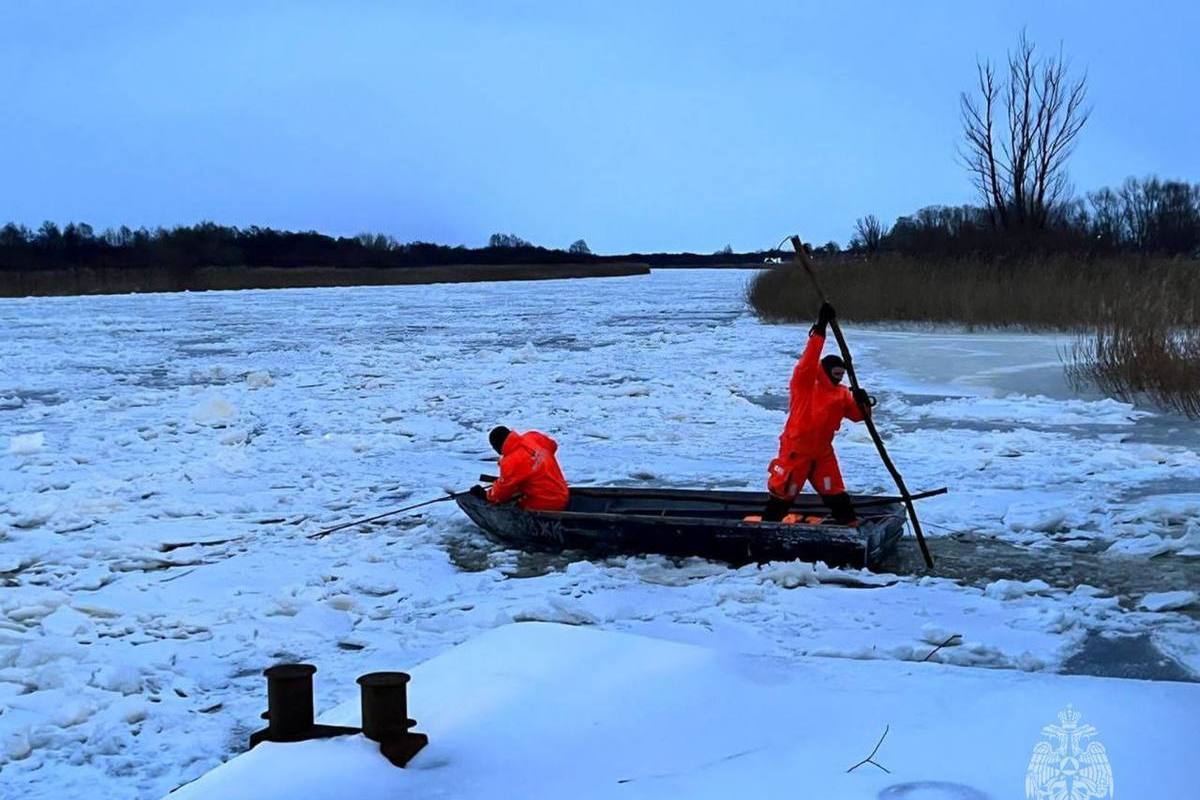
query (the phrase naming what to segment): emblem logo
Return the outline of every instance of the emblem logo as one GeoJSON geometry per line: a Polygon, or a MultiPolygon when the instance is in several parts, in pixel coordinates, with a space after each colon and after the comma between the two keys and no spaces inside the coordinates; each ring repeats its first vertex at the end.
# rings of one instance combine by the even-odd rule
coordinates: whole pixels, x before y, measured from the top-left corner
{"type": "Polygon", "coordinates": [[[1027,800],[1088,800],[1113,797],[1113,776],[1104,746],[1093,738],[1099,733],[1093,725],[1080,723],[1082,715],[1069,706],[1057,714],[1060,724],[1043,726],[1042,735],[1046,738],[1035,746],[1028,767],[1025,784],[1027,800]]]}

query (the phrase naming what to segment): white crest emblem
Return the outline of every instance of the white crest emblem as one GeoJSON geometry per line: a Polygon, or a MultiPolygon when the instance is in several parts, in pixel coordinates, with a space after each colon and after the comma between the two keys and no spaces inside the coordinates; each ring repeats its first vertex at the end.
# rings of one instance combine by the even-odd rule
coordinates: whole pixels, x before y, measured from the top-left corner
{"type": "Polygon", "coordinates": [[[1089,724],[1080,724],[1081,714],[1068,705],[1066,709],[1058,713],[1059,725],[1050,724],[1042,728],[1042,735],[1047,738],[1035,746],[1029,764],[1026,777],[1026,797],[1030,800],[1090,800],[1094,798],[1111,798],[1113,794],[1113,776],[1104,746],[1098,741],[1089,741],[1098,734],[1096,728],[1089,724]]]}

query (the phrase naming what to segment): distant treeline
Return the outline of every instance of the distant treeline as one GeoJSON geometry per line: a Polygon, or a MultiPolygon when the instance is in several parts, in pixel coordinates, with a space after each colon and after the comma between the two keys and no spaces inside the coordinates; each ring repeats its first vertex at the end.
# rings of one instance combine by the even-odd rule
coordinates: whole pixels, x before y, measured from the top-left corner
{"type": "Polygon", "coordinates": [[[903,255],[943,257],[1071,254],[1089,256],[1132,254],[1200,257],[1200,185],[1151,177],[1143,179],[1129,178],[1118,188],[1106,188],[1048,206],[1044,215],[1022,217],[1017,208],[1009,209],[1003,225],[997,207],[957,206],[930,206],[898,219],[888,228],[872,215],[858,219],[850,251],[872,254],[887,252],[903,255]]]}
{"type": "Polygon", "coordinates": [[[762,253],[736,254],[729,248],[713,254],[648,254],[596,256],[581,239],[565,249],[538,247],[514,235],[494,234],[485,248],[470,248],[421,242],[403,243],[382,234],[363,234],[353,237],[334,237],[312,231],[296,232],[257,227],[237,228],[205,222],[192,226],[153,229],[120,227],[98,233],[87,223],[70,223],[60,228],[55,222],[45,222],[36,230],[10,223],[0,229],[0,270],[159,269],[182,273],[205,267],[276,267],[398,268],[467,265],[524,265],[579,264],[633,261],[658,266],[716,266],[761,263],[762,253]]]}

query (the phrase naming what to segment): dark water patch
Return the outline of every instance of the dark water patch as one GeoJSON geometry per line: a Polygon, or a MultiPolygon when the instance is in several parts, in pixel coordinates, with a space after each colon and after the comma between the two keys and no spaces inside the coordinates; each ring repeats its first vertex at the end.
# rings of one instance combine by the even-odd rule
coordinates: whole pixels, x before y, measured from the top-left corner
{"type": "Polygon", "coordinates": [[[571,563],[589,559],[589,554],[575,551],[513,551],[510,545],[492,540],[473,526],[463,523],[445,535],[442,541],[451,562],[458,569],[465,572],[483,572],[498,567],[508,578],[517,579],[541,577],[548,574],[565,571],[571,563]],[[506,562],[499,566],[497,560],[503,555],[506,562]]]}
{"type": "Polygon", "coordinates": [[[755,489],[761,491],[759,484],[764,482],[760,480],[754,481],[750,481],[742,479],[724,479],[720,480],[699,480],[690,482],[689,487],[707,490],[728,489],[745,489],[753,484],[755,489]]]}
{"type": "Polygon", "coordinates": [[[619,375],[597,375],[593,374],[581,379],[574,379],[570,382],[572,386],[588,386],[611,387],[623,385],[629,383],[643,383],[647,380],[647,376],[626,373],[619,375]]]}
{"type": "MultiPolygon", "coordinates": [[[[901,393],[893,396],[901,397],[905,403],[912,407],[918,407],[930,405],[948,400],[959,401],[971,399],[967,396],[944,395],[938,394],[901,393]]],[[[881,396],[887,397],[886,394],[880,392],[881,396]]]]}
{"type": "MultiPolygon", "coordinates": [[[[109,372],[117,384],[157,390],[169,390],[185,386],[223,386],[241,383],[246,380],[247,370],[236,369],[192,370],[185,373],[176,372],[166,365],[159,365],[137,371],[109,372]]],[[[229,350],[228,354],[242,356],[237,351],[229,350]]]]}
{"type": "MultiPolygon", "coordinates": [[[[200,336],[182,337],[174,339],[174,343],[180,347],[204,346],[209,345],[221,345],[225,344],[227,337],[225,334],[218,335],[214,334],[200,336]]],[[[214,324],[218,324],[217,320],[209,320],[214,324]]],[[[223,320],[220,324],[224,325],[223,320]]]]}
{"type": "Polygon", "coordinates": [[[561,334],[537,336],[532,337],[527,334],[502,336],[478,342],[477,346],[484,349],[492,349],[505,352],[518,351],[529,345],[540,351],[557,351],[584,352],[592,350],[596,342],[591,338],[581,338],[571,334],[561,334]]]}
{"type": "MultiPolygon", "coordinates": [[[[553,550],[535,551],[515,550],[511,544],[492,539],[468,521],[455,522],[442,539],[451,563],[464,572],[480,572],[496,568],[510,579],[522,579],[542,577],[549,574],[563,572],[573,563],[587,561],[599,565],[624,565],[630,556],[618,554],[602,554],[581,550],[553,550]]],[[[703,558],[656,556],[679,567],[692,566],[703,558]]]]}
{"type": "Polygon", "coordinates": [[[740,318],[743,312],[739,310],[724,312],[682,312],[658,311],[647,308],[644,312],[633,315],[615,315],[604,320],[604,325],[625,328],[637,328],[652,333],[662,331],[678,332],[687,328],[708,328],[728,325],[740,318]]]}
{"type": "MultiPolygon", "coordinates": [[[[935,567],[931,574],[979,588],[1001,579],[1028,581],[1040,579],[1053,587],[1070,591],[1081,585],[1090,585],[1120,599],[1124,607],[1131,608],[1146,594],[1173,590],[1200,585],[1200,560],[1166,555],[1152,559],[1107,555],[1102,552],[1079,551],[1056,546],[1025,548],[978,534],[963,533],[929,539],[929,546],[935,560],[935,567]]],[[[901,542],[896,555],[882,568],[901,574],[925,574],[924,564],[912,536],[907,536],[901,542]]],[[[1200,609],[1191,609],[1181,612],[1200,620],[1200,609]]]]}
{"type": "Polygon", "coordinates": [[[1086,637],[1081,648],[1063,663],[1061,671],[1066,674],[1167,681],[1200,682],[1200,676],[1195,675],[1182,665],[1158,649],[1148,634],[1128,636],[1108,636],[1093,631],[1086,637]]]}
{"type": "Polygon", "coordinates": [[[182,383],[166,366],[158,366],[141,371],[114,376],[118,383],[144,388],[165,390],[174,389],[182,383]]]}
{"type": "Polygon", "coordinates": [[[442,539],[442,544],[446,551],[450,562],[458,569],[464,572],[482,572],[492,568],[492,557],[506,548],[490,540],[476,527],[471,523],[463,520],[457,520],[449,524],[449,529],[442,539]]]}
{"type": "Polygon", "coordinates": [[[179,347],[174,350],[179,356],[190,358],[236,356],[242,355],[242,352],[233,348],[211,346],[213,347],[179,347]]]}
{"type": "Polygon", "coordinates": [[[1168,495],[1181,495],[1194,494],[1198,503],[1200,503],[1200,478],[1178,477],[1155,481],[1124,489],[1114,496],[1113,501],[1118,504],[1133,503],[1159,496],[1168,495]]]}
{"type": "Polygon", "coordinates": [[[1186,448],[1200,453],[1200,424],[1175,415],[1156,415],[1139,419],[1130,427],[1123,430],[1128,433],[1119,441],[1124,442],[1186,448]]]}
{"type": "Polygon", "coordinates": [[[734,392],[735,396],[760,407],[769,410],[786,412],[789,408],[788,395],[768,392],[760,394],[751,394],[739,392],[734,392]]]}
{"type": "Polygon", "coordinates": [[[12,389],[0,389],[0,398],[10,398],[15,397],[23,401],[21,406],[15,405],[11,408],[0,406],[0,411],[7,410],[17,410],[33,403],[45,406],[54,406],[66,403],[67,397],[60,389],[28,389],[14,388],[12,389]]]}
{"type": "Polygon", "coordinates": [[[536,338],[532,340],[533,345],[540,349],[553,349],[577,352],[584,352],[592,349],[592,341],[567,334],[536,338]]]}
{"type": "MultiPolygon", "coordinates": [[[[935,538],[929,543],[937,565],[932,574],[979,588],[1001,579],[1024,581],[1042,580],[1052,587],[1070,591],[1083,584],[1098,588],[1107,596],[1117,596],[1121,606],[1130,611],[1145,594],[1200,585],[1200,560],[1165,556],[1153,559],[1107,556],[1102,553],[1066,551],[1058,547],[1027,549],[971,533],[935,538]]],[[[1090,631],[1081,649],[1064,662],[1063,673],[1156,680],[1200,681],[1199,677],[1156,648],[1148,635],[1112,638],[1090,631]]],[[[920,574],[925,568],[913,540],[904,540],[895,558],[885,568],[899,573],[920,574]]],[[[1200,609],[1192,608],[1180,612],[1200,621],[1200,609]]]]}
{"type": "Polygon", "coordinates": [[[582,551],[566,551],[531,552],[519,551],[514,564],[503,569],[506,576],[512,579],[521,579],[541,577],[548,574],[565,571],[569,565],[575,562],[587,560],[597,563],[602,563],[606,560],[582,551]]]}

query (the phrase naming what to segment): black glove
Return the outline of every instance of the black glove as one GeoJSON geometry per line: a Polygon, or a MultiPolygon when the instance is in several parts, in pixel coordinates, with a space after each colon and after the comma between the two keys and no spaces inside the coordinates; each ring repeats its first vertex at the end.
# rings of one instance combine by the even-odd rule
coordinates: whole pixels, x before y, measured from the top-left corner
{"type": "Polygon", "coordinates": [[[833,320],[835,316],[834,308],[827,303],[823,303],[819,311],[818,320],[810,330],[810,335],[819,335],[823,337],[826,335],[826,328],[829,322],[833,320]]]}
{"type": "Polygon", "coordinates": [[[468,493],[475,497],[482,499],[486,499],[486,495],[487,493],[485,488],[479,485],[473,485],[468,491],[468,493]]]}
{"type": "Polygon", "coordinates": [[[860,407],[866,407],[868,408],[874,405],[873,398],[868,394],[866,390],[860,387],[852,391],[852,394],[855,401],[860,407]]]}

